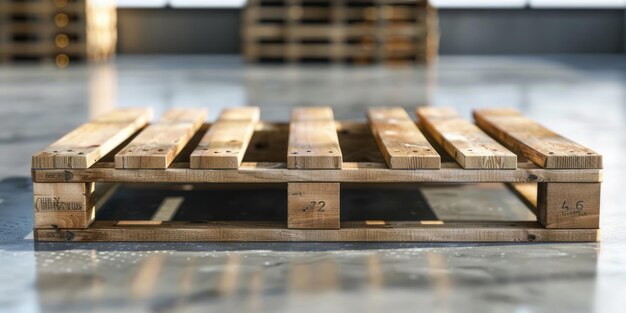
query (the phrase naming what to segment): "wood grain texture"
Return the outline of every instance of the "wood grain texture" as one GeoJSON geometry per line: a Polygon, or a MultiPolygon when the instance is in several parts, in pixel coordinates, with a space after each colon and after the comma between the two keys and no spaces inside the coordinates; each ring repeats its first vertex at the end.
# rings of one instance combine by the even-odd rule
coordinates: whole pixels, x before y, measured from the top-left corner
{"type": "Polygon", "coordinates": [[[340,188],[339,183],[288,183],[288,228],[301,229],[338,229],[340,226],[340,188]]]}
{"type": "Polygon", "coordinates": [[[147,124],[152,116],[152,110],[147,108],[135,108],[133,109],[118,109],[103,115],[87,123],[80,126],[52,144],[48,147],[32,156],[32,168],[87,168],[91,166],[147,124]]]}
{"type": "Polygon", "coordinates": [[[203,109],[171,109],[165,113],[158,123],[152,124],[145,129],[115,156],[115,166],[119,169],[135,169],[139,168],[150,169],[166,169],[174,159],[180,152],[202,125],[206,117],[207,111],[203,109]]]}
{"type": "Polygon", "coordinates": [[[421,107],[416,109],[416,115],[418,116],[420,125],[438,144],[464,168],[469,169],[514,169],[517,165],[517,156],[486,134],[475,125],[460,117],[454,109],[447,108],[421,107]]]}
{"type": "Polygon", "coordinates": [[[600,195],[601,183],[538,183],[537,199],[538,221],[547,228],[599,228],[600,206],[600,195]]]}
{"type": "Polygon", "coordinates": [[[282,241],[385,242],[594,242],[599,240],[599,231],[595,229],[547,229],[535,222],[462,222],[435,224],[412,222],[388,222],[374,223],[358,222],[342,223],[341,229],[310,230],[294,229],[286,229],[284,223],[252,222],[211,222],[204,224],[181,222],[164,222],[157,225],[117,226],[115,221],[96,221],[87,229],[36,229],[34,234],[37,241],[202,241],[225,242],[268,241],[282,241]]]}
{"type": "Polygon", "coordinates": [[[602,170],[596,169],[542,169],[531,163],[519,163],[516,170],[465,170],[456,163],[443,163],[441,170],[390,170],[385,163],[345,162],[341,170],[333,171],[326,170],[288,169],[286,163],[274,162],[269,163],[253,162],[243,162],[239,169],[233,170],[199,169],[189,169],[189,163],[174,163],[167,169],[136,169],[120,171],[115,169],[112,163],[100,163],[97,168],[60,170],[56,169],[33,169],[32,174],[34,182],[138,182],[223,183],[276,183],[299,182],[353,182],[374,183],[397,182],[438,182],[461,183],[500,182],[602,182],[602,170]]]}
{"type": "Polygon", "coordinates": [[[34,223],[36,228],[87,228],[95,218],[95,203],[93,195],[95,188],[95,183],[33,183],[34,207],[34,223]]]}
{"type": "Polygon", "coordinates": [[[328,107],[311,107],[309,108],[294,108],[292,112],[289,135],[289,139],[287,159],[287,167],[291,169],[341,169],[343,161],[342,154],[339,143],[334,119],[332,109],[328,107]]]}
{"type": "Polygon", "coordinates": [[[395,107],[390,108],[369,108],[367,114],[372,132],[379,146],[379,148],[389,168],[394,169],[439,169],[441,166],[441,159],[439,155],[420,131],[403,108],[395,107]]]}
{"type": "Polygon", "coordinates": [[[479,127],[502,143],[508,148],[517,153],[521,154],[533,162],[544,168],[556,168],[579,169],[602,168],[602,156],[593,151],[557,134],[537,123],[525,117],[515,109],[505,108],[498,109],[480,109],[474,111],[474,117],[479,127]]]}
{"type": "Polygon", "coordinates": [[[243,107],[239,108],[230,108],[223,111],[218,119],[209,129],[193,152],[190,157],[190,168],[234,169],[238,168],[243,159],[250,141],[255,130],[256,123],[259,121],[260,111],[258,107],[243,107]]]}

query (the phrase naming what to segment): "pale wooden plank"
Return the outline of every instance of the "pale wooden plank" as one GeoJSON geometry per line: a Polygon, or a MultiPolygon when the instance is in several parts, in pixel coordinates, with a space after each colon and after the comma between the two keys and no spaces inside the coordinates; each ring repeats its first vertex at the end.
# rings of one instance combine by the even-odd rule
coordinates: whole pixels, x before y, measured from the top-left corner
{"type": "Polygon", "coordinates": [[[343,222],[340,229],[284,229],[284,223],[252,222],[211,222],[204,224],[181,222],[164,222],[159,225],[133,226],[117,226],[120,222],[110,221],[96,221],[87,229],[36,229],[34,233],[36,240],[41,241],[211,241],[215,242],[226,241],[236,242],[251,241],[334,241],[403,242],[593,242],[599,240],[599,229],[547,229],[535,222],[465,222],[443,223],[387,222],[382,226],[369,226],[364,222],[343,222]]]}
{"type": "Polygon", "coordinates": [[[418,116],[420,125],[434,140],[464,168],[469,169],[514,169],[517,165],[517,156],[486,134],[472,123],[460,117],[454,109],[447,108],[421,107],[416,109],[416,115],[418,116]]]}
{"type": "Polygon", "coordinates": [[[171,109],[165,113],[159,122],[149,126],[136,137],[125,147],[120,152],[115,155],[115,164],[116,168],[121,169],[153,168],[166,169],[202,125],[206,117],[207,111],[203,109],[171,109]]]}
{"type": "Polygon", "coordinates": [[[290,127],[289,138],[287,161],[287,167],[291,169],[341,169],[343,161],[342,153],[340,148],[334,119],[332,109],[328,107],[312,107],[310,108],[295,108],[292,112],[290,127]]]}
{"type": "Polygon", "coordinates": [[[517,110],[510,108],[501,108],[499,109],[480,109],[474,111],[474,117],[479,127],[502,143],[508,148],[517,153],[521,154],[533,162],[544,168],[560,168],[579,169],[602,168],[602,156],[593,151],[557,134],[537,123],[525,117],[517,110]]]}
{"type": "Polygon", "coordinates": [[[238,168],[242,161],[260,116],[260,111],[258,107],[242,107],[240,108],[230,108],[223,111],[217,121],[213,124],[192,153],[190,157],[190,168],[198,168],[233,169],[238,168]]]}
{"type": "Polygon", "coordinates": [[[223,110],[218,118],[218,122],[225,121],[258,121],[260,118],[260,111],[259,107],[255,107],[249,106],[251,107],[245,107],[227,108],[223,110]]]}
{"type": "Polygon", "coordinates": [[[398,107],[384,108],[368,108],[367,116],[373,133],[378,144],[380,150],[389,168],[394,169],[438,169],[441,165],[441,160],[439,155],[420,131],[404,109],[398,107]]]}
{"type": "Polygon", "coordinates": [[[131,169],[123,171],[115,170],[113,163],[103,164],[97,168],[83,169],[33,169],[32,174],[34,182],[128,182],[147,183],[151,182],[200,183],[277,183],[300,182],[352,182],[375,183],[408,182],[469,183],[496,182],[602,182],[602,169],[542,169],[531,163],[519,163],[517,169],[511,170],[465,170],[456,163],[445,162],[440,170],[418,169],[394,170],[387,167],[385,163],[345,162],[341,170],[309,169],[288,169],[286,163],[274,162],[243,162],[239,169],[228,170],[212,169],[189,169],[189,163],[174,163],[167,169],[131,169]]]}
{"type": "Polygon", "coordinates": [[[148,108],[131,108],[127,109],[118,109],[105,114],[75,129],[45,149],[32,156],[32,168],[88,168],[114,149],[147,124],[152,116],[152,110],[148,108]]]}

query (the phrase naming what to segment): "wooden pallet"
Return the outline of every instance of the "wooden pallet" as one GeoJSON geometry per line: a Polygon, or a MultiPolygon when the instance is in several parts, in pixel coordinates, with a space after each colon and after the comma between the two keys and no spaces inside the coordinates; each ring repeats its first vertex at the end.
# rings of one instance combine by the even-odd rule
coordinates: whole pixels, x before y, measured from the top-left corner
{"type": "Polygon", "coordinates": [[[85,0],[37,0],[29,1],[7,0],[0,3],[0,62],[9,62],[27,60],[53,61],[58,67],[67,67],[72,61],[81,60],[106,60],[114,54],[116,39],[115,12],[114,1],[110,0],[101,1],[85,0]]]}
{"type": "Polygon", "coordinates": [[[249,2],[243,14],[243,42],[245,58],[252,63],[267,60],[278,60],[288,62],[301,62],[309,60],[337,62],[350,61],[360,63],[369,63],[407,61],[423,63],[433,60],[436,56],[438,47],[438,37],[436,12],[425,0],[411,1],[386,1],[380,0],[358,1],[353,0],[321,1],[300,0],[272,1],[255,0],[249,2]]]}
{"type": "Polygon", "coordinates": [[[460,117],[453,109],[424,107],[416,110],[419,122],[415,123],[403,108],[371,108],[367,111],[368,123],[334,121],[332,109],[325,107],[297,108],[293,110],[290,124],[259,122],[259,109],[254,107],[226,109],[213,124],[205,124],[206,111],[197,109],[171,109],[158,122],[150,123],[150,109],[122,109],[111,112],[81,126],[32,157],[32,176],[34,184],[35,238],[41,241],[399,241],[462,242],[596,241],[599,237],[599,208],[602,156],[556,134],[523,116],[513,109],[481,109],[474,112],[475,124],[460,117]],[[506,184],[525,202],[536,217],[536,221],[417,220],[407,221],[381,220],[341,221],[340,190],[354,183],[371,186],[377,190],[394,183],[405,187],[415,183],[475,184],[494,183],[506,184]],[[239,186],[287,185],[287,208],[276,207],[277,212],[286,209],[286,219],[277,221],[163,220],[96,220],[96,212],[113,192],[97,187],[148,183],[156,187],[171,184],[195,184],[231,189],[239,186]]]}

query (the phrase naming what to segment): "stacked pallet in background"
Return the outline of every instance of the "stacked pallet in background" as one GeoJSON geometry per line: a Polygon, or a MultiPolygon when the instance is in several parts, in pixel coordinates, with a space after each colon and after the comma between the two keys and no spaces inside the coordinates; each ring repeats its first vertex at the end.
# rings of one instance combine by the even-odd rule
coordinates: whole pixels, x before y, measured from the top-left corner
{"type": "Polygon", "coordinates": [[[3,0],[0,4],[0,62],[8,62],[24,60],[52,61],[60,67],[65,67],[75,60],[105,60],[111,57],[115,51],[117,33],[116,28],[116,19],[115,0],[3,0]]]}
{"type": "Polygon", "coordinates": [[[400,0],[250,0],[244,12],[243,23],[243,43],[246,59],[251,62],[275,60],[288,62],[317,61],[367,63],[385,62],[409,62],[425,63],[436,57],[438,46],[437,13],[425,0],[404,1],[400,0]]]}

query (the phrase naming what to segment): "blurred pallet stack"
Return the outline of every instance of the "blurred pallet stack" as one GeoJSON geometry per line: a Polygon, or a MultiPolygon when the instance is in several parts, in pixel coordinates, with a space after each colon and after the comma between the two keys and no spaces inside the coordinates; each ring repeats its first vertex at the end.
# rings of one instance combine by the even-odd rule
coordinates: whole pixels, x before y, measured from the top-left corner
{"type": "Polygon", "coordinates": [[[0,63],[5,63],[26,60],[32,60],[46,62],[51,61],[60,67],[67,67],[72,61],[91,60],[106,60],[114,55],[117,38],[115,0],[1,0],[0,5],[0,63]]]}
{"type": "Polygon", "coordinates": [[[272,61],[296,62],[317,61],[366,63],[414,62],[426,63],[436,57],[438,48],[437,12],[424,0],[250,0],[244,12],[243,21],[243,32],[245,56],[249,62],[272,61]]]}

